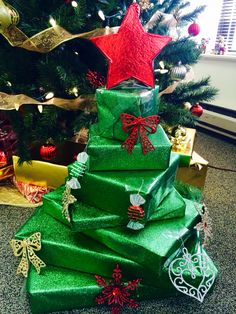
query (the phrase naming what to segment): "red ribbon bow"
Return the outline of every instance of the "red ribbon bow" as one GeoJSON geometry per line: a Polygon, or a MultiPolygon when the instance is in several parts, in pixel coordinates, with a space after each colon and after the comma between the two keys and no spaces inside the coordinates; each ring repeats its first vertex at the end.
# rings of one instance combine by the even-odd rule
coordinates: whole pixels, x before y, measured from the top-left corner
{"type": "Polygon", "coordinates": [[[150,140],[148,139],[147,134],[152,134],[156,132],[157,127],[160,120],[160,117],[157,115],[150,116],[142,118],[143,117],[136,117],[129,114],[123,113],[120,116],[122,123],[122,128],[124,132],[130,133],[130,134],[126,140],[122,143],[121,147],[128,150],[128,153],[132,153],[134,146],[138,139],[140,133],[140,142],[142,147],[143,153],[144,154],[148,153],[150,151],[156,150],[155,149],[150,140]]]}

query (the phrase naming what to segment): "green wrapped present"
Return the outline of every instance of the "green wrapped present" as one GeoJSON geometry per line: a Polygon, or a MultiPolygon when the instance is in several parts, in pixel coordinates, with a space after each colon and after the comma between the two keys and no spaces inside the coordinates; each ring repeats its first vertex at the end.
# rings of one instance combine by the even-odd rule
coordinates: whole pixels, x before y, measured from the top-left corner
{"type": "Polygon", "coordinates": [[[158,127],[156,133],[149,135],[149,139],[155,148],[155,150],[148,152],[145,156],[143,153],[141,144],[137,143],[134,147],[131,155],[125,150],[121,148],[122,142],[112,139],[104,138],[98,135],[97,126],[94,125],[90,127],[89,140],[87,148],[87,152],[89,156],[89,170],[92,171],[115,170],[141,170],[160,169],[160,170],[168,168],[169,164],[171,147],[170,141],[160,125],[158,127]]]}
{"type": "Polygon", "coordinates": [[[158,95],[159,87],[157,86],[153,89],[132,89],[134,88],[120,90],[110,89],[101,88],[96,90],[96,96],[98,116],[98,133],[100,136],[113,139],[124,140],[127,138],[127,134],[122,129],[122,124],[120,118],[120,113],[127,113],[137,117],[140,116],[145,117],[153,115],[157,115],[158,111],[158,95]]]}
{"type": "MultiPolygon", "coordinates": [[[[57,311],[67,311],[87,307],[96,306],[95,298],[102,292],[102,288],[97,285],[94,275],[56,267],[48,266],[45,272],[40,275],[37,274],[34,269],[31,269],[26,284],[26,291],[28,296],[32,314],[36,314],[49,313],[57,311]]],[[[147,299],[154,299],[180,295],[180,294],[171,283],[168,274],[168,269],[165,269],[157,282],[158,283],[156,287],[141,284],[138,288],[137,292],[133,294],[133,298],[138,302],[147,299]]],[[[193,285],[193,283],[200,282],[202,278],[202,274],[196,273],[195,281],[192,278],[190,272],[186,274],[186,282],[193,285]]],[[[217,270],[209,257],[209,269],[217,275],[217,270]]],[[[111,277],[111,273],[108,278],[105,278],[107,283],[111,277]]],[[[140,278],[138,272],[135,278],[140,278]]],[[[120,265],[120,269],[123,270],[122,265],[120,265]]],[[[203,249],[202,252],[207,255],[203,249]]]]}
{"type": "Polygon", "coordinates": [[[195,203],[189,200],[185,200],[186,206],[185,216],[181,218],[167,220],[163,222],[154,221],[146,225],[145,229],[140,230],[139,232],[135,232],[125,227],[121,227],[101,229],[83,231],[83,233],[105,245],[111,249],[125,257],[129,258],[144,266],[149,265],[148,267],[154,272],[160,274],[167,257],[171,256],[179,247],[181,242],[186,240],[186,237],[189,237],[189,232],[199,221],[199,215],[195,207],[195,203]]]}
{"type": "Polygon", "coordinates": [[[176,155],[171,155],[170,164],[169,168],[165,170],[134,171],[130,172],[126,171],[116,171],[92,172],[94,173],[86,172],[80,180],[81,185],[81,189],[77,190],[73,192],[77,200],[97,208],[120,216],[127,217],[127,211],[131,204],[129,195],[138,193],[145,199],[145,203],[143,205],[143,209],[145,213],[144,222],[147,221],[161,202],[169,193],[173,188],[173,184],[175,179],[175,175],[177,170],[179,157],[176,155]]]}
{"type": "MultiPolygon", "coordinates": [[[[77,202],[71,205],[70,209],[71,213],[71,222],[64,218],[62,214],[62,195],[64,190],[63,186],[49,193],[44,196],[43,206],[43,210],[53,217],[57,219],[65,224],[69,225],[73,231],[81,231],[89,229],[104,228],[118,226],[127,224],[127,217],[123,217],[94,208],[80,202],[77,202]]],[[[161,203],[159,207],[154,211],[153,215],[149,219],[150,221],[157,220],[162,220],[184,216],[186,207],[185,203],[183,199],[174,188],[165,198],[161,203]]]]}
{"type": "Polygon", "coordinates": [[[48,214],[55,218],[61,222],[71,227],[72,231],[82,231],[88,229],[104,228],[108,227],[117,226],[121,225],[124,220],[121,216],[106,212],[90,206],[81,202],[77,202],[70,205],[71,221],[69,222],[62,214],[62,203],[63,193],[65,188],[66,187],[62,186],[57,189],[47,194],[43,198],[43,210],[48,214]]]}
{"type": "MultiPolygon", "coordinates": [[[[124,276],[134,278],[138,272],[147,278],[153,279],[149,274],[148,268],[142,268],[139,264],[121,256],[105,246],[92,239],[87,237],[83,234],[74,233],[66,226],[62,224],[45,213],[42,207],[33,212],[34,213],[27,221],[17,232],[14,239],[22,240],[29,237],[33,234],[37,232],[41,233],[41,250],[36,253],[39,258],[47,265],[57,266],[89,273],[94,273],[105,276],[110,274],[117,263],[122,264],[124,276]]],[[[45,267],[41,272],[43,273],[47,271],[45,267]]]]}

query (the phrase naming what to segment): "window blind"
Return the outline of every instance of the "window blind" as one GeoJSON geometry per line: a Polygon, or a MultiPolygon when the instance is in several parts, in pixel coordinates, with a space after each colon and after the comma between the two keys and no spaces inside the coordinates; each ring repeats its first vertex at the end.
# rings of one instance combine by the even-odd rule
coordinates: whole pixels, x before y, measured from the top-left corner
{"type": "Polygon", "coordinates": [[[222,2],[222,6],[220,18],[218,26],[217,35],[217,39],[215,40],[218,40],[219,36],[223,36],[227,45],[228,52],[231,53],[236,53],[236,0],[223,0],[222,2]]]}

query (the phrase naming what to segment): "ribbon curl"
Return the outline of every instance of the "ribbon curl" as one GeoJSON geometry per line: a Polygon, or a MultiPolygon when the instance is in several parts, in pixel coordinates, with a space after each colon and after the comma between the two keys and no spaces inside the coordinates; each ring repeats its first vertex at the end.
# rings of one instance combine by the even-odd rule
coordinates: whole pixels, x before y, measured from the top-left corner
{"type": "Polygon", "coordinates": [[[130,133],[130,134],[127,139],[123,142],[121,146],[123,149],[127,149],[129,154],[131,154],[133,150],[134,146],[138,139],[140,133],[140,142],[142,147],[143,153],[143,154],[147,154],[149,151],[153,151],[156,149],[155,148],[149,139],[148,140],[147,134],[152,134],[156,132],[158,124],[161,118],[157,115],[150,116],[142,118],[143,117],[136,117],[132,115],[124,113],[123,112],[120,116],[122,123],[122,128],[124,132],[130,133]]]}
{"type": "Polygon", "coordinates": [[[20,263],[17,269],[17,274],[21,274],[25,277],[27,277],[28,276],[29,266],[30,263],[34,266],[38,274],[40,273],[42,267],[45,267],[46,265],[35,253],[34,251],[38,251],[41,250],[41,233],[38,232],[33,234],[28,238],[26,238],[22,240],[18,240],[14,239],[10,241],[10,244],[12,248],[14,256],[22,256],[20,263]]]}

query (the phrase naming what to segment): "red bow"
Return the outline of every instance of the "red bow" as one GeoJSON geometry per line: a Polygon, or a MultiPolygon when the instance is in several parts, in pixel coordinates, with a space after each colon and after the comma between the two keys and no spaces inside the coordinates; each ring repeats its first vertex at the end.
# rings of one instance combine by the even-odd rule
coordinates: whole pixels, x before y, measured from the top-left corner
{"type": "Polygon", "coordinates": [[[133,150],[134,146],[138,139],[139,133],[140,135],[140,140],[143,152],[145,154],[149,152],[155,150],[155,148],[150,141],[147,136],[147,134],[151,134],[155,133],[160,119],[159,115],[155,115],[147,117],[141,118],[143,117],[136,117],[129,114],[123,113],[120,116],[122,123],[122,128],[124,132],[126,132],[130,133],[129,137],[123,142],[121,147],[128,150],[129,153],[131,154],[133,150]]]}

